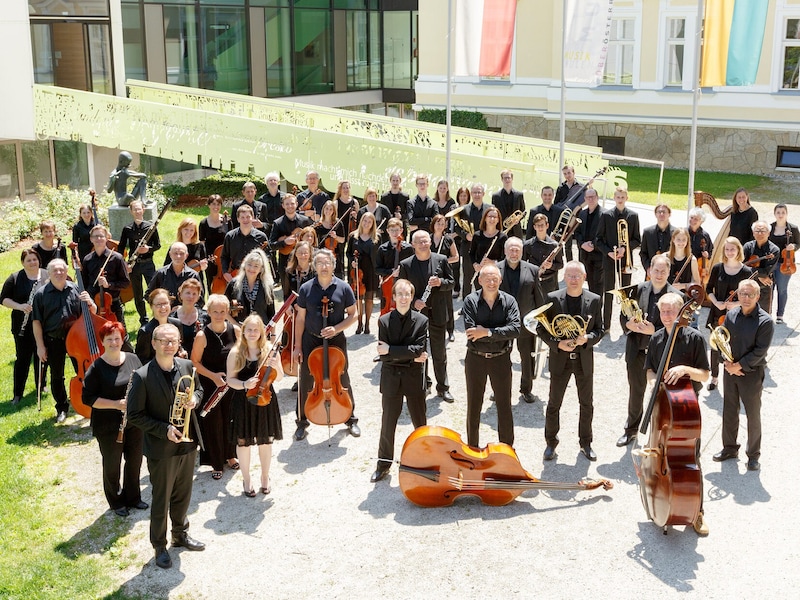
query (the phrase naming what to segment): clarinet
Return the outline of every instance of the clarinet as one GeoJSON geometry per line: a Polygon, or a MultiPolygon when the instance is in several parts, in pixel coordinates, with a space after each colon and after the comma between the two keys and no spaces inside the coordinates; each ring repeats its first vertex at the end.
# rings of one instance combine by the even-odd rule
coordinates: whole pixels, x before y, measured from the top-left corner
{"type": "Polygon", "coordinates": [[[132,385],[132,381],[133,373],[132,373],[129,379],[125,393],[124,398],[126,401],[126,409],[123,413],[123,417],[119,428],[117,437],[115,442],[120,444],[123,443],[124,437],[124,432],[127,425],[127,399],[132,385]]]}
{"type": "MultiPolygon", "coordinates": [[[[19,338],[24,337],[26,328],[31,316],[32,311],[25,314],[21,327],[17,335],[19,338]]],[[[35,294],[40,284],[40,280],[36,280],[33,284],[30,294],[27,301],[27,304],[31,305],[35,294]]]]}

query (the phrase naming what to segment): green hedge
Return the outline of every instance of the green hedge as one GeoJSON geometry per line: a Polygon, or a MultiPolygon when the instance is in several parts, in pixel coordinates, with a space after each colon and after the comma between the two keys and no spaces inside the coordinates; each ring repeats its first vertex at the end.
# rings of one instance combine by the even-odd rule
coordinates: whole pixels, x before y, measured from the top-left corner
{"type": "MultiPolygon", "coordinates": [[[[476,111],[453,110],[451,114],[451,124],[454,126],[482,130],[488,130],[488,124],[483,114],[476,111]]],[[[436,123],[441,124],[446,124],[446,111],[443,109],[424,109],[417,114],[417,119],[421,121],[436,123]]]]}
{"type": "Polygon", "coordinates": [[[171,184],[162,186],[164,193],[169,197],[177,198],[182,195],[207,196],[214,194],[219,194],[225,199],[242,197],[242,186],[248,181],[255,183],[257,190],[257,197],[267,192],[267,188],[262,179],[257,179],[245,174],[229,172],[220,172],[208,177],[185,184],[171,184]]]}

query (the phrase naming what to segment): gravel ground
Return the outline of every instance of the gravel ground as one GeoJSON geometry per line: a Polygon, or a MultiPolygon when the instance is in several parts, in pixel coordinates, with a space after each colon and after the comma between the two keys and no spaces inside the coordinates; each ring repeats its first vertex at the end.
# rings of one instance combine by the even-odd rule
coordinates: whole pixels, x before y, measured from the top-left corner
{"type": "MultiPolygon", "coordinates": [[[[618,322],[596,348],[594,444],[599,460],[591,464],[579,452],[577,437],[577,396],[571,383],[563,405],[558,461],[542,462],[544,415],[549,380],[546,370],[534,383],[534,392],[544,400],[529,405],[513,397],[517,452],[524,468],[545,481],[574,482],[588,475],[609,478],[616,486],[611,491],[527,491],[506,507],[490,507],[473,497],[460,498],[451,508],[423,509],[409,503],[399,491],[396,466],[386,480],[371,485],[380,428],[379,366],[374,363],[376,336],[353,336],[349,341],[351,375],[363,437],[352,439],[340,425],[331,431],[313,425],[306,440],[293,442],[295,399],[289,378],[278,384],[285,439],[275,444],[272,468],[272,495],[243,498],[240,473],[226,470],[222,481],[212,481],[208,467],[198,469],[190,512],[190,534],[208,544],[205,553],[171,550],[175,567],[165,572],[155,567],[148,539],[148,514],[138,512],[123,522],[104,510],[98,451],[94,443],[57,449],[66,483],[61,499],[82,508],[73,524],[73,539],[99,536],[97,553],[113,544],[120,556],[118,580],[122,593],[152,598],[200,598],[241,597],[397,598],[562,597],[592,594],[604,598],[627,593],[673,595],[679,591],[706,598],[743,598],[788,592],[799,557],[797,520],[778,518],[790,514],[800,488],[781,456],[791,455],[794,405],[786,391],[796,380],[798,311],[790,302],[786,324],[776,327],[763,400],[763,451],[761,472],[746,472],[744,460],[714,463],[710,457],[721,448],[721,390],[700,393],[703,424],[702,459],[705,510],[711,533],[706,539],[683,527],[672,527],[667,536],[646,518],[628,448],[615,448],[626,415],[627,389],[623,340],[618,322]]],[[[448,368],[455,404],[428,399],[428,422],[464,433],[466,414],[463,363],[466,340],[461,323],[457,323],[456,341],[448,346],[448,368]]],[[[496,411],[487,394],[480,433],[483,444],[496,440],[496,411]]],[[[412,427],[405,411],[398,426],[396,459],[412,427]]],[[[89,425],[75,416],[69,422],[85,440],[89,425]]],[[[152,493],[143,468],[144,498],[152,493]]],[[[514,391],[518,390],[519,366],[514,364],[514,391]]],[[[790,291],[796,296],[800,285],[794,277],[790,291]]],[[[739,442],[747,438],[744,418],[739,442]]]]}

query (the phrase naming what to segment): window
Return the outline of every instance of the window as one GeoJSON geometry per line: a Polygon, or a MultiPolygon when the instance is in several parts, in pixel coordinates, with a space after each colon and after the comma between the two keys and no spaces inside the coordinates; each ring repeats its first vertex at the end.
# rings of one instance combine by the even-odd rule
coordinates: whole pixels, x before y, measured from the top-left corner
{"type": "Polygon", "coordinates": [[[332,29],[330,10],[299,9],[295,8],[294,13],[294,42],[293,46],[295,66],[295,93],[299,95],[305,94],[328,93],[333,91],[334,79],[334,68],[331,33],[332,29]]]}
{"type": "Polygon", "coordinates": [[[412,46],[414,36],[412,32],[413,14],[409,11],[383,12],[383,34],[384,56],[383,72],[384,78],[384,87],[388,88],[409,89],[413,88],[413,80],[412,65],[414,50],[412,46]]]}
{"type": "Polygon", "coordinates": [[[598,136],[597,141],[597,145],[602,148],[604,154],[614,154],[620,156],[625,156],[625,137],[609,136],[598,136]]]}
{"type": "Polygon", "coordinates": [[[347,45],[347,87],[349,91],[380,88],[380,28],[379,13],[362,11],[348,11],[346,15],[347,45]]]}
{"type": "Polygon", "coordinates": [[[782,43],[783,49],[783,76],[782,89],[800,89],[799,73],[800,67],[800,18],[788,18],[786,22],[785,35],[782,43]]]}
{"type": "Polygon", "coordinates": [[[634,36],[635,19],[631,18],[612,18],[611,31],[603,79],[603,84],[610,85],[624,85],[631,86],[633,82],[634,36]]]}
{"type": "Polygon", "coordinates": [[[144,28],[141,17],[141,7],[137,4],[122,4],[123,47],[124,53],[125,73],[126,79],[147,80],[147,75],[144,48],[144,28]]]}
{"type": "Polygon", "coordinates": [[[291,29],[290,8],[265,8],[265,32],[267,75],[267,97],[275,97],[292,95],[292,74],[291,29]]]}
{"type": "Polygon", "coordinates": [[[665,85],[670,86],[682,86],[683,81],[685,39],[685,32],[686,20],[683,18],[671,18],[667,20],[667,56],[665,85]]]}
{"type": "Polygon", "coordinates": [[[785,168],[800,169],[800,148],[792,147],[778,147],[777,156],[777,168],[785,168]]]}

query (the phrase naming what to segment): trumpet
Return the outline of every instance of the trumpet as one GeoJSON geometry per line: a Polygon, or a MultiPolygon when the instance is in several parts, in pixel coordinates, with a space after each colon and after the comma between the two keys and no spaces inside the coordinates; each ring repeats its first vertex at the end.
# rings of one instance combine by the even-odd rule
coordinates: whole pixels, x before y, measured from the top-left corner
{"type": "Polygon", "coordinates": [[[627,290],[635,286],[630,286],[627,288],[613,289],[608,291],[607,293],[611,294],[620,302],[620,311],[627,319],[631,320],[635,323],[640,323],[644,321],[644,314],[638,303],[638,301],[628,296],[627,290]]]}
{"type": "Polygon", "coordinates": [[[192,402],[195,389],[195,378],[196,370],[194,367],[191,375],[184,375],[179,379],[169,421],[171,425],[180,430],[182,434],[180,442],[195,442],[190,437],[189,433],[191,420],[191,413],[192,409],[188,407],[192,402]]]}
{"type": "Polygon", "coordinates": [[[546,312],[552,305],[552,301],[529,312],[523,319],[523,325],[532,333],[536,334],[536,327],[535,322],[541,323],[548,332],[552,336],[560,341],[565,340],[575,339],[586,334],[591,317],[585,320],[579,315],[558,314],[552,320],[552,322],[547,319],[546,312]]]}
{"type": "Polygon", "coordinates": [[[632,264],[631,251],[629,239],[629,233],[627,221],[624,219],[619,219],[617,223],[617,228],[618,246],[626,248],[625,263],[624,268],[619,259],[615,259],[618,265],[618,269],[620,276],[620,283],[622,274],[631,274],[633,271],[632,264]]]}
{"type": "Polygon", "coordinates": [[[506,234],[514,227],[522,221],[525,217],[525,213],[521,210],[517,210],[506,218],[503,222],[502,226],[506,234]]]}
{"type": "Polygon", "coordinates": [[[735,362],[730,345],[730,333],[728,329],[723,326],[718,326],[713,328],[709,325],[710,332],[709,342],[712,349],[720,353],[726,361],[733,363],[735,362]]]}

